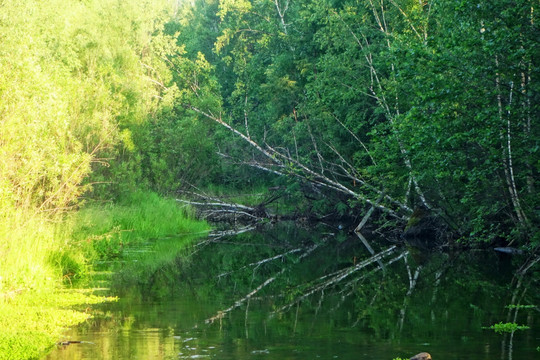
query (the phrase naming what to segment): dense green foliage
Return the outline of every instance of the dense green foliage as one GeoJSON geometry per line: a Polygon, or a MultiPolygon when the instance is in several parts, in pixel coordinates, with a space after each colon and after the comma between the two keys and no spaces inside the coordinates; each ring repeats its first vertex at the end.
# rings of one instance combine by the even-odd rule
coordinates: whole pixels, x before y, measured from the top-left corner
{"type": "Polygon", "coordinates": [[[513,1],[448,2],[325,0],[306,2],[241,0],[199,1],[186,4],[178,22],[181,42],[186,42],[187,57],[200,62],[202,53],[210,64],[198,69],[209,77],[205,84],[203,75],[189,84],[198,90],[181,96],[177,101],[186,108],[195,108],[204,121],[210,119],[222,124],[225,135],[218,130],[215,135],[216,147],[235,162],[293,175],[321,191],[326,187],[345,194],[353,203],[372,204],[389,214],[408,217],[415,206],[423,204],[442,217],[457,234],[468,240],[520,239],[524,244],[538,243],[538,217],[539,127],[534,120],[539,114],[538,62],[536,40],[539,36],[533,2],[527,0],[513,1]]]}
{"type": "MultiPolygon", "coordinates": [[[[166,141],[154,133],[161,127],[158,119],[165,119],[170,96],[164,85],[171,77],[164,55],[181,51],[174,38],[165,34],[165,25],[173,10],[168,1],[140,1],[120,2],[105,0],[77,1],[36,1],[4,1],[0,5],[0,175],[0,323],[2,329],[0,359],[40,358],[58,340],[64,328],[87,319],[90,314],[64,309],[77,304],[87,304],[103,300],[60,291],[62,285],[70,286],[82,280],[88,280],[92,262],[107,256],[120,256],[124,245],[154,238],[203,231],[207,226],[193,221],[188,211],[177,206],[174,200],[163,200],[153,193],[136,191],[167,180],[181,172],[177,167],[168,168],[157,152],[175,139],[168,133],[166,141]],[[73,213],[87,199],[99,200],[85,204],[83,212],[73,213]],[[118,200],[115,206],[109,200],[118,200]]],[[[178,249],[186,244],[177,242],[178,249]]]]}
{"type": "MultiPolygon", "coordinates": [[[[51,222],[61,221],[62,214],[76,204],[84,192],[92,189],[95,194],[113,194],[115,189],[125,188],[136,183],[136,156],[130,127],[139,126],[157,106],[155,98],[160,92],[151,80],[154,74],[146,68],[156,68],[160,65],[151,39],[157,38],[156,47],[163,47],[166,42],[161,36],[163,7],[154,2],[127,4],[97,0],[89,2],[35,1],[1,3],[0,34],[2,45],[0,52],[0,176],[1,270],[0,291],[39,286],[57,279],[48,265],[50,256],[55,257],[65,238],[51,222]],[[99,186],[103,181],[112,184],[105,190],[99,186]]],[[[58,254],[57,263],[68,261],[58,254]]]]}
{"type": "Polygon", "coordinates": [[[370,207],[377,208],[379,217],[403,225],[418,204],[431,209],[463,241],[507,241],[533,248],[540,244],[540,198],[537,191],[540,168],[540,101],[537,15],[532,0],[441,1],[319,0],[304,2],[288,0],[196,0],[192,1],[32,0],[0,2],[0,299],[26,291],[50,290],[81,277],[88,269],[89,258],[118,257],[125,243],[138,243],[143,239],[203,230],[183,222],[189,213],[147,191],[170,195],[186,185],[256,188],[280,185],[294,205],[321,214],[361,214],[370,207]],[[100,201],[117,203],[97,207],[100,201]]]}

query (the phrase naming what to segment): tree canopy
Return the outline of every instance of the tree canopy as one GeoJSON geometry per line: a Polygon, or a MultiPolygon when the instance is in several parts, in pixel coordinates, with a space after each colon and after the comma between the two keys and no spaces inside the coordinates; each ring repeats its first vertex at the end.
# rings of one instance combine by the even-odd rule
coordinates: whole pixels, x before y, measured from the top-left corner
{"type": "Polygon", "coordinates": [[[292,0],[196,0],[188,2],[91,0],[87,1],[7,2],[0,5],[0,108],[1,120],[0,204],[3,210],[25,208],[47,213],[67,209],[84,196],[107,198],[144,186],[169,194],[188,184],[198,185],[221,184],[238,187],[250,182],[284,183],[304,195],[327,200],[325,206],[339,212],[377,210],[382,217],[404,222],[418,206],[427,208],[444,220],[452,231],[464,240],[518,239],[522,244],[538,244],[539,202],[537,183],[540,169],[539,140],[538,30],[534,0],[461,1],[373,0],[318,0],[307,2],[292,0]]]}
{"type": "Polygon", "coordinates": [[[213,120],[235,135],[242,150],[234,149],[228,140],[217,138],[229,159],[274,174],[291,175],[317,192],[325,188],[344,194],[350,204],[366,204],[396,218],[408,218],[415,207],[424,206],[438,214],[461,237],[487,240],[516,237],[537,242],[538,197],[536,191],[539,166],[538,155],[538,88],[537,29],[533,1],[480,1],[475,3],[418,1],[314,1],[306,3],[291,0],[273,1],[224,0],[220,1],[196,1],[186,6],[194,19],[202,19],[213,26],[201,29],[202,20],[184,25],[180,31],[202,40],[189,50],[205,55],[210,64],[209,74],[219,86],[208,85],[216,100],[209,106],[183,99],[184,107],[196,110],[201,117],[213,120]]]}

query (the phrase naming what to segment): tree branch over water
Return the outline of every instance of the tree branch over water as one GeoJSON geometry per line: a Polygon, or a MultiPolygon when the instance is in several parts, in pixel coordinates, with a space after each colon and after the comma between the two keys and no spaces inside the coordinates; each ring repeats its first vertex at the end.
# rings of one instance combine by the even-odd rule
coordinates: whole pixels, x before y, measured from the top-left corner
{"type": "MultiPolygon", "coordinates": [[[[223,120],[221,115],[218,117],[192,106],[188,106],[188,108],[214,121],[235,134],[250,146],[255,149],[267,159],[270,163],[263,164],[255,160],[248,164],[263,170],[267,170],[274,173],[278,172],[272,168],[275,167],[280,168],[279,173],[291,175],[318,186],[325,187],[367,203],[399,220],[406,221],[408,218],[410,210],[408,206],[386,195],[385,198],[389,199],[392,204],[398,204],[400,209],[394,210],[393,208],[373,199],[370,195],[365,192],[356,191],[333,178],[325,174],[326,170],[329,174],[335,173],[320,163],[320,169],[316,170],[300,160],[294,157],[288,152],[280,151],[276,148],[266,143],[264,146],[256,142],[253,137],[249,137],[223,120]]],[[[351,178],[357,180],[367,188],[375,191],[377,195],[381,192],[376,190],[376,186],[370,184],[358,178],[352,174],[345,167],[340,168],[351,178]]]]}

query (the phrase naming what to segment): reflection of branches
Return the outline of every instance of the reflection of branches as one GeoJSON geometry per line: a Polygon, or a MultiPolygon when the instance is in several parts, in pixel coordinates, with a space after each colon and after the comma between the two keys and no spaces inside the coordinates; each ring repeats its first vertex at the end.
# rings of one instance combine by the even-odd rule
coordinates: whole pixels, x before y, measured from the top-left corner
{"type": "Polygon", "coordinates": [[[218,278],[221,277],[228,275],[236,271],[238,271],[253,266],[254,268],[255,269],[262,265],[266,263],[277,259],[281,259],[287,256],[288,255],[302,251],[302,248],[296,248],[291,250],[290,250],[281,254],[268,258],[266,258],[257,262],[253,262],[233,271],[228,272],[224,273],[218,275],[218,278]]]}
{"type": "Polygon", "coordinates": [[[404,260],[406,265],[407,272],[409,279],[409,288],[406,294],[404,299],[402,308],[400,310],[400,316],[398,322],[398,326],[400,331],[402,330],[406,312],[407,308],[409,304],[410,298],[416,286],[419,275],[422,269],[422,265],[419,265],[416,269],[413,276],[412,272],[405,256],[404,260]]]}
{"type": "Polygon", "coordinates": [[[237,235],[254,230],[256,226],[247,226],[236,229],[230,230],[217,231],[213,231],[208,235],[208,239],[204,241],[198,242],[195,246],[199,249],[193,251],[192,255],[193,254],[199,251],[209,244],[217,242],[220,239],[224,237],[237,235]]]}
{"type": "MultiPolygon", "coordinates": [[[[523,299],[529,287],[527,285],[523,285],[526,273],[540,261],[540,255],[536,255],[537,248],[533,253],[517,271],[512,282],[516,284],[515,290],[514,289],[508,310],[506,322],[511,322],[516,323],[519,309],[523,299]]],[[[501,351],[503,358],[506,350],[506,342],[508,339],[508,359],[512,360],[513,344],[513,338],[516,330],[514,330],[509,334],[506,333],[501,344],[502,349],[501,351]]]]}
{"type": "Polygon", "coordinates": [[[299,296],[291,302],[283,306],[275,312],[282,312],[287,310],[312,295],[318,292],[323,293],[324,290],[330,287],[334,287],[343,280],[349,277],[358,271],[392,254],[397,250],[397,246],[394,245],[387,249],[382,251],[375,255],[355,265],[323,276],[313,281],[314,284],[304,291],[302,295],[299,296]]]}
{"type": "MultiPolygon", "coordinates": [[[[333,310],[337,309],[345,300],[347,298],[352,295],[357,287],[358,283],[377,272],[377,271],[382,270],[386,267],[400,260],[409,254],[408,250],[400,253],[395,257],[389,260],[385,263],[380,264],[380,266],[375,268],[363,275],[347,283],[344,287],[339,293],[341,296],[339,303],[335,306],[333,310]]],[[[374,300],[377,295],[377,293],[373,300],[370,304],[370,306],[372,305],[374,300]]],[[[360,319],[361,318],[358,318],[357,322],[353,326],[352,324],[353,328],[360,319]]]]}
{"type": "MultiPolygon", "coordinates": [[[[432,305],[435,304],[436,299],[438,290],[442,276],[443,272],[442,270],[438,270],[435,274],[435,280],[434,284],[432,297],[431,302],[432,305]]],[[[431,314],[431,319],[433,323],[435,320],[435,314],[432,307],[431,314]]]]}
{"type": "MultiPolygon", "coordinates": [[[[284,266],[278,273],[267,279],[249,293],[240,299],[236,301],[233,305],[226,309],[217,312],[217,314],[210,318],[206,320],[206,323],[213,323],[214,321],[222,319],[224,316],[233,310],[241,306],[248,301],[261,290],[270,284],[274,281],[288,269],[284,266]]],[[[299,256],[298,261],[303,259],[309,255],[320,246],[322,242],[305,250],[303,254],[299,256]]]]}

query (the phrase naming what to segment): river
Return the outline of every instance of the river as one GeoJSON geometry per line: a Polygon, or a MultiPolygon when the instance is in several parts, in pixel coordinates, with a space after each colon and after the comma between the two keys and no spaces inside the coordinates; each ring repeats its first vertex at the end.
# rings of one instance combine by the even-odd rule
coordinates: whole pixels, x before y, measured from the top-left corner
{"type": "Polygon", "coordinates": [[[92,309],[93,318],[77,328],[66,331],[65,340],[81,342],[58,347],[45,360],[198,359],[266,359],[270,360],[337,359],[347,360],[408,358],[425,350],[436,360],[538,359],[540,343],[538,273],[531,270],[519,283],[514,277],[515,270],[526,260],[526,256],[512,256],[496,253],[492,250],[428,254],[374,237],[370,238],[368,247],[354,235],[332,228],[304,229],[286,224],[231,236],[218,236],[200,241],[190,249],[170,256],[171,245],[166,247],[168,254],[160,264],[156,254],[159,242],[166,241],[173,245],[175,239],[152,241],[142,250],[135,249],[112,269],[115,274],[107,294],[119,294],[120,301],[99,305],[92,309]],[[499,334],[488,327],[501,322],[513,322],[530,328],[499,334]],[[519,304],[518,308],[512,307],[512,299],[519,304]]]}

